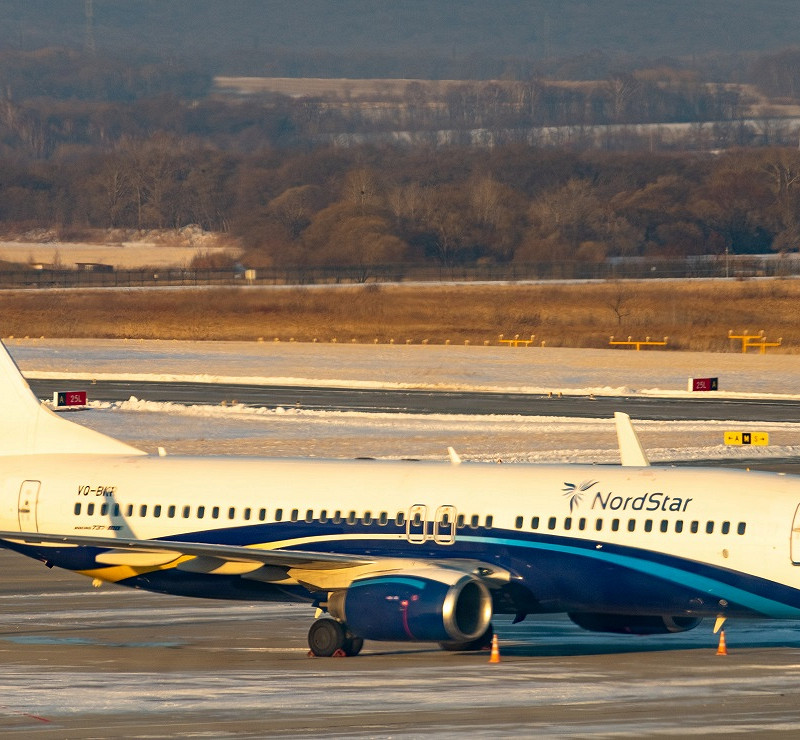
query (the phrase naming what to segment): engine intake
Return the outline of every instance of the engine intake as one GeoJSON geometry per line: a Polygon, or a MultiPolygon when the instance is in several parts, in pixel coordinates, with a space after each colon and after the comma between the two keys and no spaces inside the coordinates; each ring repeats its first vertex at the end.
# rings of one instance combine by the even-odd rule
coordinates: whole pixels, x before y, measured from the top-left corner
{"type": "Polygon", "coordinates": [[[465,573],[444,568],[432,568],[413,571],[370,576],[356,580],[346,590],[334,592],[329,596],[328,611],[335,618],[345,623],[351,632],[366,639],[392,641],[446,641],[465,642],[481,637],[488,627],[492,616],[492,601],[487,587],[479,580],[465,573]]]}
{"type": "Polygon", "coordinates": [[[568,615],[572,622],[584,629],[591,631],[625,634],[645,635],[675,633],[687,631],[696,627],[703,619],[693,617],[662,615],[629,615],[594,613],[569,613],[568,615]]]}

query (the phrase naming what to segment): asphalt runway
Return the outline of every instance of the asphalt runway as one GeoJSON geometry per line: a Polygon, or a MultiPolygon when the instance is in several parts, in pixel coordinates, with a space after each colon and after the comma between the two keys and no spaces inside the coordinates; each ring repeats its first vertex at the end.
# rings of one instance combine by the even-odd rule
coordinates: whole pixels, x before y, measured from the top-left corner
{"type": "Polygon", "coordinates": [[[132,395],[144,400],[190,404],[216,404],[235,401],[246,405],[298,407],[317,410],[377,412],[399,412],[419,414],[501,414],[567,416],[590,418],[612,418],[615,411],[622,411],[637,419],[654,420],[800,421],[800,402],[793,400],[705,398],[674,398],[615,396],[570,396],[554,397],[540,394],[371,389],[173,382],[121,381],[98,381],[94,383],[31,379],[29,385],[39,398],[53,398],[53,392],[68,389],[88,390],[90,399],[105,401],[127,400],[132,395]]]}
{"type": "Polygon", "coordinates": [[[694,631],[675,635],[643,637],[604,635],[582,631],[561,617],[544,617],[513,626],[506,620],[495,620],[501,647],[501,664],[489,665],[487,653],[451,654],[426,645],[368,642],[358,658],[308,658],[305,636],[313,615],[307,606],[218,602],[148,594],[105,585],[95,590],[87,578],[54,570],[12,553],[0,551],[0,735],[7,738],[320,737],[416,738],[421,737],[611,737],[797,734],[800,730],[800,627],[790,622],[727,623],[728,656],[716,656],[717,639],[707,621],[694,631]]]}

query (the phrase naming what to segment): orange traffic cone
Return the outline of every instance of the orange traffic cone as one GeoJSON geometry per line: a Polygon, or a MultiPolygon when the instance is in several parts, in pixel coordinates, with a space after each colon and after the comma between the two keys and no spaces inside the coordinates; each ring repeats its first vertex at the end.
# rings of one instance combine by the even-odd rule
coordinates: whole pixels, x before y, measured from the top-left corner
{"type": "Polygon", "coordinates": [[[728,656],[724,629],[720,633],[720,637],[718,647],[716,655],[728,656]]]}
{"type": "Polygon", "coordinates": [[[491,651],[489,663],[492,664],[496,663],[500,663],[500,657],[498,643],[498,639],[495,633],[492,638],[491,651]]]}

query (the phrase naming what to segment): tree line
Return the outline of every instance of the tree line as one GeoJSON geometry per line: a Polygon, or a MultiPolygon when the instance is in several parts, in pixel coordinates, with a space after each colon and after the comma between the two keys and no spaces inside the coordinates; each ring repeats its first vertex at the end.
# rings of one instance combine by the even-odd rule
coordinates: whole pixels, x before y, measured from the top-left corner
{"type": "Polygon", "coordinates": [[[147,140],[123,140],[107,151],[29,162],[0,160],[0,229],[6,234],[56,226],[63,238],[79,239],[103,229],[175,229],[192,223],[226,235],[242,246],[247,266],[320,266],[425,263],[443,266],[527,263],[564,259],[598,262],[614,257],[760,253],[797,250],[800,239],[800,151],[780,148],[740,149],[717,154],[636,152],[614,153],[508,145],[487,150],[471,148],[413,149],[402,147],[319,147],[298,151],[224,152],[192,139],[158,134],[147,140]]]}

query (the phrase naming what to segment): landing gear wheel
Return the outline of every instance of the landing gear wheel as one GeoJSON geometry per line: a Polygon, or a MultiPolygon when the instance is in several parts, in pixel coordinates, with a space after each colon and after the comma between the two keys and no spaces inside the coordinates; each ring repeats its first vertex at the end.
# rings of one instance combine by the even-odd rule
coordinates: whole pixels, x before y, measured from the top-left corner
{"type": "Polygon", "coordinates": [[[308,635],[308,642],[311,653],[318,657],[329,657],[338,651],[345,652],[346,635],[344,626],[336,620],[328,618],[322,618],[315,621],[310,627],[308,635]]]}
{"type": "Polygon", "coordinates": [[[352,636],[347,636],[343,646],[343,650],[346,656],[351,657],[359,654],[363,646],[364,641],[363,638],[352,636]]]}
{"type": "Polygon", "coordinates": [[[451,641],[439,643],[440,648],[446,651],[459,652],[464,652],[477,651],[487,649],[491,646],[493,636],[494,634],[493,627],[490,623],[486,630],[481,636],[470,641],[463,642],[451,641]]]}

